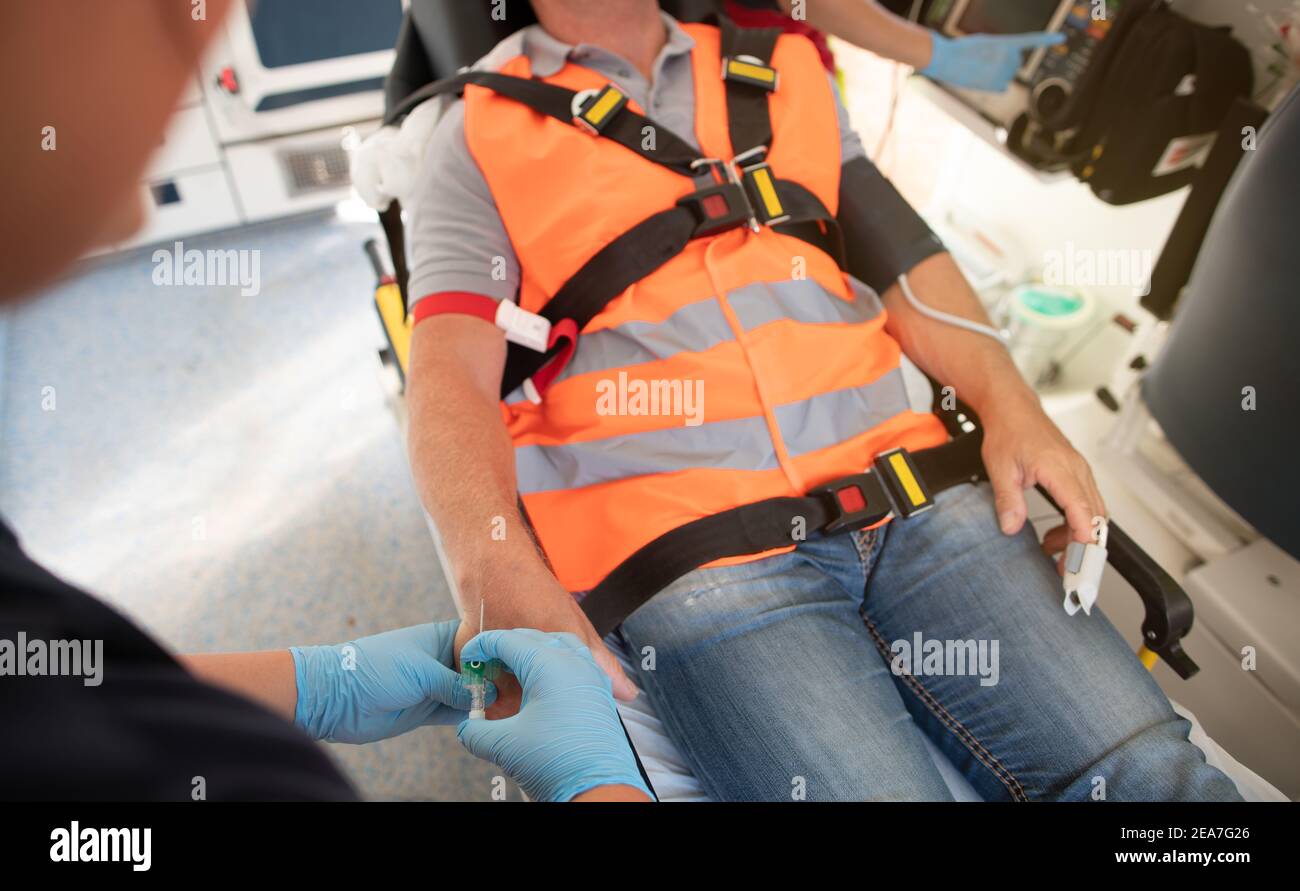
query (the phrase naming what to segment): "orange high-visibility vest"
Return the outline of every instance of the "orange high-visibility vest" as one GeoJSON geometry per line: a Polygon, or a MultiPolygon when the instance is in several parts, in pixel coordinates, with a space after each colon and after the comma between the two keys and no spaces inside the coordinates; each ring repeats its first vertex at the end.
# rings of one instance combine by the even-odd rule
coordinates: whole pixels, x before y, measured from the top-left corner
{"type": "MultiPolygon", "coordinates": [[[[691,241],[682,252],[613,300],[583,328],[575,355],[538,404],[509,397],[502,408],[516,451],[517,485],[536,534],[561,583],[574,592],[589,590],[639,547],[686,523],[761,499],[802,494],[820,484],[866,469],[877,453],[899,446],[918,451],[948,438],[937,417],[911,411],[900,369],[900,346],[884,329],[885,313],[876,294],[842,272],[832,257],[806,242],[764,227],[757,232],[745,227],[691,241]]],[[[537,313],[597,251],[643,220],[695,190],[698,183],[612,142],[472,84],[464,91],[466,143],[487,181],[521,267],[520,307],[537,313]]],[[[814,45],[801,36],[780,37],[771,60],[781,79],[769,103],[773,137],[767,159],[775,176],[801,184],[835,214],[841,162],[835,97],[814,45]]],[[[727,160],[749,148],[730,145],[719,33],[713,26],[686,25],[695,42],[693,53],[697,135],[703,155],[727,160]]],[[[608,83],[593,71],[569,62],[545,81],[573,90],[596,90],[608,83]]],[[[498,69],[504,74],[531,77],[529,59],[520,55],[498,69]]]]}

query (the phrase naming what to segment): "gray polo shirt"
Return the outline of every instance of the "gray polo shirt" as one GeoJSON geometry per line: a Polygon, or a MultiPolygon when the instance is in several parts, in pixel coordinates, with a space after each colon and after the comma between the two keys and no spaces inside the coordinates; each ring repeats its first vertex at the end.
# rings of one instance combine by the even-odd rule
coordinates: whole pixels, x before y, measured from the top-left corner
{"type": "MultiPolygon", "coordinates": [[[[465,134],[463,102],[454,101],[444,112],[430,140],[416,181],[413,199],[408,198],[410,265],[409,293],[413,303],[430,294],[461,290],[500,299],[514,300],[520,284],[519,264],[483,174],[469,150],[465,134]]],[[[695,42],[670,15],[663,15],[668,41],[655,61],[650,82],[626,59],[590,44],[565,45],[535,24],[510,36],[473,67],[492,70],[521,54],[528,56],[534,75],[545,78],[559,71],[567,61],[582,65],[614,83],[645,110],[647,116],[696,146],[693,70],[690,55],[695,42]]],[[[843,164],[866,154],[837,96],[843,164]]]]}

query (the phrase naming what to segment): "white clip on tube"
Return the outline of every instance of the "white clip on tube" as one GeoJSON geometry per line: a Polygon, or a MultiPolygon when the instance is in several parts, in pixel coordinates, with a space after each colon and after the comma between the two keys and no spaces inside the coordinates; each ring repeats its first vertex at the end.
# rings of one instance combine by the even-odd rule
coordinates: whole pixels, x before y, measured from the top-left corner
{"type": "Polygon", "coordinates": [[[1073,616],[1081,609],[1087,616],[1098,598],[1101,581],[1107,559],[1107,527],[1104,522],[1099,526],[1098,541],[1085,543],[1074,541],[1070,542],[1066,550],[1063,586],[1065,592],[1064,609],[1068,615],[1073,616]]]}
{"type": "Polygon", "coordinates": [[[551,325],[550,321],[543,316],[527,311],[508,300],[501,300],[498,304],[495,320],[495,325],[504,330],[507,340],[538,352],[546,352],[548,348],[551,325]]]}

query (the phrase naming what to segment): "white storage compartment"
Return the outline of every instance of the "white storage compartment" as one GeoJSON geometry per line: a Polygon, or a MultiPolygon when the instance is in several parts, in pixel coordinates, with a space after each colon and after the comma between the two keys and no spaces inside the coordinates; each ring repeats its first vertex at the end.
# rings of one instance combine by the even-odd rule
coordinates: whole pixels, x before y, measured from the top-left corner
{"type": "Polygon", "coordinates": [[[162,146],[152,160],[148,174],[149,181],[166,178],[184,171],[213,166],[221,162],[220,150],[212,134],[204,107],[200,104],[183,108],[177,112],[170,123],[162,146]]]}
{"type": "Polygon", "coordinates": [[[142,186],[143,199],[150,209],[148,222],[138,235],[120,248],[132,247],[234,226],[242,221],[230,189],[225,171],[217,167],[183,173],[142,186]]]}

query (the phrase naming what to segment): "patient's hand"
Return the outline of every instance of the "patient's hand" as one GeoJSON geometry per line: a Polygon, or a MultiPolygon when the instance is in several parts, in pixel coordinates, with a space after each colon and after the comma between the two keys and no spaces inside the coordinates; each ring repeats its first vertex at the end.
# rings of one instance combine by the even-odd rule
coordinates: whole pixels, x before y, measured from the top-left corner
{"type": "Polygon", "coordinates": [[[1074,448],[1042,409],[1036,398],[1011,400],[982,415],[985,429],[983,457],[994,491],[1000,528],[1010,536],[1020,531],[1027,517],[1024,489],[1041,484],[1053,497],[1064,513],[1068,533],[1055,529],[1048,537],[1049,546],[1060,548],[1070,539],[1086,543],[1095,540],[1094,518],[1106,516],[1106,508],[1087,462],[1074,448]]]}
{"type": "MultiPolygon", "coordinates": [[[[595,661],[612,679],[614,697],[627,702],[638,696],[638,689],[627,677],[615,657],[605,646],[575,600],[557,585],[555,590],[516,601],[506,597],[491,600],[485,612],[485,630],[527,628],[548,632],[568,632],[577,636],[590,650],[595,661]]],[[[518,713],[522,690],[514,677],[504,673],[496,679],[497,697],[486,713],[489,720],[507,717],[518,713]]],[[[455,643],[458,669],[460,651],[478,632],[477,621],[463,621],[457,633],[455,643]]]]}

